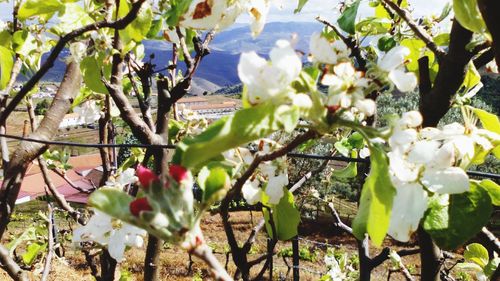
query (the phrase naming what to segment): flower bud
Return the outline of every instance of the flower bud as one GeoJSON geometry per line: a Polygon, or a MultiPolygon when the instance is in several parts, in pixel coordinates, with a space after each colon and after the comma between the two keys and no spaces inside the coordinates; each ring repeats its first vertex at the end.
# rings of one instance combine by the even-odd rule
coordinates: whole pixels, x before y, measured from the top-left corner
{"type": "Polygon", "coordinates": [[[188,170],[181,166],[180,165],[172,164],[169,168],[169,172],[170,176],[176,180],[179,183],[185,180],[189,179],[189,175],[188,170]]]}
{"type": "Polygon", "coordinates": [[[152,183],[159,180],[158,176],[152,171],[149,169],[141,165],[140,164],[137,168],[136,172],[140,182],[143,188],[148,188],[151,184],[152,183]]]}
{"type": "Polygon", "coordinates": [[[149,203],[147,199],[148,198],[143,197],[141,198],[139,198],[131,202],[129,206],[130,211],[134,216],[138,217],[142,211],[152,211],[152,208],[149,203]]]}

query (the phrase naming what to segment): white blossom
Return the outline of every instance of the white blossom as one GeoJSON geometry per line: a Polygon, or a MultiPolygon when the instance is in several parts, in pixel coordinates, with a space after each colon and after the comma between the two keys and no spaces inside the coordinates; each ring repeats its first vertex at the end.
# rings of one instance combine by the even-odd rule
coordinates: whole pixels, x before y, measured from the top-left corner
{"type": "Polygon", "coordinates": [[[309,48],[314,61],[327,64],[336,64],[340,61],[348,58],[351,52],[349,48],[345,45],[344,41],[338,40],[331,42],[320,33],[316,32],[311,35],[310,43],[309,48]]]}
{"type": "Polygon", "coordinates": [[[356,71],[350,62],[337,64],[334,68],[334,74],[327,74],[322,81],[323,84],[329,86],[327,101],[327,106],[339,106],[343,108],[348,108],[354,105],[359,100],[363,100],[365,97],[365,90],[368,85],[368,80],[363,77],[363,73],[356,71]]]}
{"type": "Polygon", "coordinates": [[[79,105],[74,107],[73,112],[79,115],[87,124],[96,122],[100,118],[101,114],[100,108],[93,99],[90,101],[86,101],[79,105]]]}
{"type": "Polygon", "coordinates": [[[81,42],[75,42],[70,44],[70,48],[69,48],[71,56],[70,57],[71,60],[79,63],[86,55],[86,51],[87,51],[86,45],[81,42]]]}
{"type": "Polygon", "coordinates": [[[389,51],[381,58],[378,61],[378,66],[382,71],[386,72],[389,78],[399,90],[403,92],[407,92],[412,90],[416,87],[417,83],[417,79],[414,73],[405,72],[404,65],[405,57],[409,55],[410,51],[408,48],[400,46],[393,48],[389,51]]]}
{"type": "Polygon", "coordinates": [[[73,233],[73,243],[79,243],[87,241],[94,241],[102,246],[106,246],[111,257],[120,263],[124,258],[124,252],[127,246],[139,248],[143,246],[144,242],[144,237],[147,231],[123,222],[116,222],[116,220],[104,213],[95,209],[95,212],[86,225],[76,229],[73,233]]]}
{"type": "Polygon", "coordinates": [[[290,94],[293,94],[293,90],[289,89],[289,85],[297,78],[300,73],[302,66],[300,59],[295,52],[288,41],[284,40],[278,40],[275,47],[270,51],[270,62],[259,56],[254,52],[247,52],[242,54],[238,66],[238,72],[240,79],[248,88],[247,99],[252,104],[257,104],[271,99],[280,100],[284,98],[288,98],[290,94]]]}
{"type": "Polygon", "coordinates": [[[259,186],[259,182],[258,180],[254,180],[252,181],[248,181],[243,185],[242,190],[243,197],[249,205],[253,205],[259,202],[260,202],[261,198],[262,192],[261,188],[259,186]]]}
{"type": "Polygon", "coordinates": [[[427,192],[422,187],[422,186],[416,183],[406,183],[402,182],[396,185],[396,195],[393,201],[393,210],[391,214],[390,226],[388,232],[393,238],[399,241],[407,242],[410,238],[411,234],[417,229],[421,219],[427,208],[428,200],[427,192]]]}
{"type": "Polygon", "coordinates": [[[284,192],[283,188],[287,185],[288,185],[288,175],[285,173],[283,173],[276,176],[269,177],[267,186],[265,190],[265,192],[269,197],[269,203],[274,204],[278,204],[283,196],[284,192]]]}

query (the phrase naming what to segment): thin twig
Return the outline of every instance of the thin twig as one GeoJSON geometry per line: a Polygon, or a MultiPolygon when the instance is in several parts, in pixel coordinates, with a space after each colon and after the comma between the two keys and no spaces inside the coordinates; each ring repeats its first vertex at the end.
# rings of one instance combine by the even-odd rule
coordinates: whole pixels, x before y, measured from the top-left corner
{"type": "Polygon", "coordinates": [[[7,106],[0,114],[0,124],[6,120],[8,116],[12,113],[19,104],[40,80],[48,71],[49,69],[53,67],[54,63],[67,43],[81,35],[89,31],[97,30],[103,28],[108,28],[123,29],[131,23],[136,18],[140,8],[146,0],[138,0],[137,2],[133,3],[129,13],[121,19],[111,22],[105,20],[90,24],[72,31],[61,37],[50,54],[40,68],[23,86],[19,92],[15,95],[7,106]]]}
{"type": "Polygon", "coordinates": [[[48,220],[47,224],[48,236],[48,250],[41,279],[41,281],[45,281],[48,279],[51,268],[51,263],[54,251],[54,247],[53,216],[53,209],[50,203],[47,204],[48,210],[48,216],[47,214],[48,220]]]}
{"type": "Polygon", "coordinates": [[[355,57],[358,64],[358,69],[361,71],[366,71],[366,66],[367,62],[366,60],[361,53],[361,50],[359,46],[353,38],[344,36],[338,29],[337,27],[328,21],[319,16],[315,18],[319,22],[331,28],[344,43],[346,45],[351,49],[351,56],[355,57]]]}
{"type": "Polygon", "coordinates": [[[224,281],[229,281],[233,280],[227,272],[214,255],[210,247],[206,244],[202,244],[191,251],[191,254],[203,260],[209,267],[214,279],[224,281]]]}
{"type": "Polygon", "coordinates": [[[415,22],[408,11],[402,8],[395,3],[390,0],[382,0],[387,5],[405,21],[419,39],[420,38],[426,45],[436,56],[440,60],[447,54],[440,48],[439,48],[433,40],[432,36],[425,31],[422,27],[415,22]]]}

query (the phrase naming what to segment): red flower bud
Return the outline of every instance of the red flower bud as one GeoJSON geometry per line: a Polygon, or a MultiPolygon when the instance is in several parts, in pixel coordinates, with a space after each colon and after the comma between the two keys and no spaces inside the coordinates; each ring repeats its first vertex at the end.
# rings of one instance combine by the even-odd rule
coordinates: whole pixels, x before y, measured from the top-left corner
{"type": "Polygon", "coordinates": [[[169,172],[170,176],[176,180],[179,183],[184,180],[188,179],[189,175],[188,176],[188,171],[183,167],[179,165],[173,164],[169,166],[169,172]]]}
{"type": "Polygon", "coordinates": [[[129,207],[130,211],[134,216],[138,217],[141,212],[144,211],[152,211],[152,208],[149,203],[146,197],[144,197],[136,199],[130,203],[129,207]]]}
{"type": "Polygon", "coordinates": [[[140,164],[137,168],[136,173],[143,188],[148,188],[152,182],[158,181],[160,179],[159,178],[154,172],[147,168],[141,165],[140,164]]]}
{"type": "Polygon", "coordinates": [[[330,106],[327,106],[328,113],[333,114],[339,109],[340,109],[340,106],[338,105],[334,105],[330,106]]]}

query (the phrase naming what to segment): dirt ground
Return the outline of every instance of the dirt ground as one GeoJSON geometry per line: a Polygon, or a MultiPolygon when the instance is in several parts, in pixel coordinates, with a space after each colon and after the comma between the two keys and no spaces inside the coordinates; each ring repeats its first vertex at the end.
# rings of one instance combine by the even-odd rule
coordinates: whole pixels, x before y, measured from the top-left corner
{"type": "MultiPolygon", "coordinates": [[[[300,280],[319,280],[327,270],[324,260],[324,256],[328,248],[334,249],[339,254],[346,253],[353,262],[353,267],[356,267],[357,255],[356,241],[345,234],[338,233],[326,223],[310,222],[303,221],[299,231],[299,249],[305,253],[306,257],[300,260],[300,280]]],[[[207,268],[202,261],[194,258],[191,271],[188,270],[189,264],[189,255],[180,248],[165,244],[160,259],[160,275],[163,280],[211,280],[207,268]]],[[[62,242],[65,252],[65,258],[54,258],[49,280],[93,280],[83,254],[80,250],[72,246],[69,240],[62,242]]],[[[212,247],[217,257],[221,263],[225,264],[228,247],[219,215],[212,215],[208,214],[203,218],[202,227],[208,245],[212,247]]],[[[123,280],[143,280],[143,262],[145,254],[145,249],[133,249],[126,252],[126,261],[122,262],[117,270],[118,275],[123,275],[123,280]]],[[[260,213],[244,211],[231,213],[231,221],[238,241],[245,241],[254,225],[261,219],[260,213]]],[[[273,280],[292,280],[292,272],[283,259],[290,265],[292,264],[291,257],[283,258],[283,253],[291,250],[291,242],[279,242],[276,248],[277,253],[273,260],[273,280]]],[[[267,243],[266,234],[261,232],[250,252],[250,261],[266,253],[267,243]]],[[[418,281],[419,264],[418,255],[403,257],[403,262],[418,281]]],[[[22,232],[27,225],[26,217],[18,216],[18,221],[12,223],[9,231],[13,238],[22,232]]],[[[373,272],[373,280],[387,280],[387,276],[390,265],[387,261],[373,272]]],[[[30,269],[33,280],[39,280],[42,263],[38,263],[30,269]]],[[[69,227],[68,222],[61,218],[59,222],[59,231],[69,227]]],[[[391,275],[390,280],[405,280],[399,272],[391,275]]],[[[397,250],[403,248],[386,240],[386,245],[397,250]]],[[[235,267],[230,258],[228,265],[229,273],[234,273],[235,267]]],[[[0,280],[11,280],[4,271],[0,271],[0,280]]],[[[29,213],[44,206],[42,202],[40,206],[33,206],[24,212],[29,213]]],[[[263,263],[253,268],[252,275],[256,276],[263,263]]],[[[376,256],[382,248],[372,248],[371,253],[376,256]]],[[[266,272],[264,280],[269,280],[269,273],[266,272]]],[[[5,245],[9,241],[3,241],[5,245]]]]}

